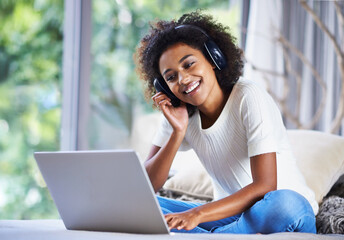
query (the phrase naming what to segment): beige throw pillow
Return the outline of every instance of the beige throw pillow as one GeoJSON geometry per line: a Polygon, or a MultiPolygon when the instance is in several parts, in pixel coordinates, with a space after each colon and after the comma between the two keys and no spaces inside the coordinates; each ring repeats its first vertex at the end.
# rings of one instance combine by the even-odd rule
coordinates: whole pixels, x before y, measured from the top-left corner
{"type": "MultiPolygon", "coordinates": [[[[317,202],[320,203],[322,199],[330,190],[334,183],[338,180],[340,176],[344,174],[344,138],[334,135],[317,131],[305,130],[287,130],[290,142],[299,167],[309,187],[314,191],[317,202]]],[[[210,178],[202,166],[198,162],[197,155],[188,155],[183,161],[183,156],[181,153],[176,160],[177,163],[176,174],[165,183],[164,188],[170,190],[196,197],[206,198],[212,198],[212,194],[213,190],[210,178]]]]}
{"type": "Polygon", "coordinates": [[[308,186],[314,191],[316,200],[319,204],[330,190],[334,183],[338,180],[340,176],[344,174],[344,138],[337,135],[335,135],[318,131],[304,130],[288,130],[289,139],[299,167],[306,180],[308,186]]]}
{"type": "Polygon", "coordinates": [[[178,152],[171,167],[173,176],[168,180],[166,182],[164,186],[165,189],[171,190],[181,194],[186,194],[193,197],[210,200],[213,198],[213,189],[210,177],[200,162],[197,156],[193,150],[190,150],[185,152],[178,152]]]}

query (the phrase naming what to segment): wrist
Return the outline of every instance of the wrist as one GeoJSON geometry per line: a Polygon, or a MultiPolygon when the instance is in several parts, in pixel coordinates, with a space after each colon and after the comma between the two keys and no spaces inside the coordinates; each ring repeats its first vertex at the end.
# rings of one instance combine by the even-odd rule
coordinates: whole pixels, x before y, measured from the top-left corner
{"type": "Polygon", "coordinates": [[[173,132],[176,136],[183,137],[183,139],[186,133],[187,128],[173,128],[173,132]]]}
{"type": "Polygon", "coordinates": [[[199,223],[205,222],[201,219],[203,219],[204,213],[204,212],[201,207],[195,207],[197,208],[193,208],[189,210],[192,212],[194,218],[196,218],[199,223]]]}

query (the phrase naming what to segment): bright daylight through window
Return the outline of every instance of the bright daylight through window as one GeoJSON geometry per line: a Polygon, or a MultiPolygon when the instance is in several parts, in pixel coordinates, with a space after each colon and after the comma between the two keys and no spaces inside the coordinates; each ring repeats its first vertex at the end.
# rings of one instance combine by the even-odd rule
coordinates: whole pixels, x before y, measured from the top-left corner
{"type": "MultiPolygon", "coordinates": [[[[64,32],[65,7],[71,2],[56,0],[15,0],[13,1],[0,1],[0,169],[0,219],[31,219],[58,218],[58,213],[35,162],[32,154],[36,151],[56,151],[61,149],[61,127],[63,95],[63,74],[64,32]]],[[[183,13],[201,9],[217,17],[219,21],[231,27],[233,34],[239,36],[240,6],[230,4],[230,0],[194,0],[176,1],[152,0],[92,0],[92,13],[87,17],[92,18],[90,87],[88,124],[85,135],[88,149],[112,149],[130,147],[130,136],[134,119],[153,111],[144,100],[141,84],[134,70],[133,54],[140,39],[149,27],[149,22],[157,18],[164,19],[179,18],[183,13]]]]}

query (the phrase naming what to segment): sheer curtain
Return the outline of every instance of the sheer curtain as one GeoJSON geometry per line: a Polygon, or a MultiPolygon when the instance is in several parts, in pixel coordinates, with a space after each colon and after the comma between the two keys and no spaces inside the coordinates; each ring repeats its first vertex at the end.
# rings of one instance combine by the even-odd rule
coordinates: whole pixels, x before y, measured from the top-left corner
{"type": "Polygon", "coordinates": [[[245,54],[246,62],[244,77],[259,82],[269,91],[279,105],[287,128],[314,129],[344,135],[344,123],[343,119],[344,111],[344,92],[343,88],[344,76],[344,39],[343,35],[344,27],[343,17],[344,13],[344,2],[338,1],[304,1],[292,0],[288,1],[276,0],[244,0],[243,11],[247,13],[247,18],[242,27],[245,41],[245,54]]]}

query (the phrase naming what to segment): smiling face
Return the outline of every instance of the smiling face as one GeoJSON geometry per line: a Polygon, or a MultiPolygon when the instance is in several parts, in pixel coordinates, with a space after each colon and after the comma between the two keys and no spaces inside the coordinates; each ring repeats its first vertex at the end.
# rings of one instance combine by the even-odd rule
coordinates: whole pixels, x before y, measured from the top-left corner
{"type": "Polygon", "coordinates": [[[167,83],[172,92],[182,101],[198,107],[208,105],[214,101],[212,100],[217,98],[218,94],[223,94],[221,89],[217,81],[214,69],[215,68],[205,57],[200,50],[193,48],[186,44],[182,43],[177,43],[166,50],[161,56],[159,60],[159,69],[161,74],[167,83]]]}

